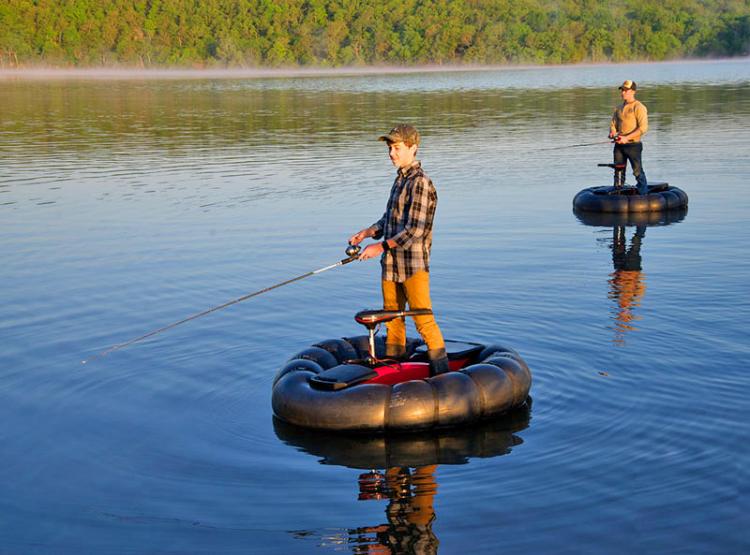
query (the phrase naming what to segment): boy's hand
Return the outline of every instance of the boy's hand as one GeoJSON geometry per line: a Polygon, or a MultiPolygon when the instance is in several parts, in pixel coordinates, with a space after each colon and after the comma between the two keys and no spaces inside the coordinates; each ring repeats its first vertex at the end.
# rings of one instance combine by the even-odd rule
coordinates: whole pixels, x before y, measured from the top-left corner
{"type": "Polygon", "coordinates": [[[352,245],[357,245],[368,236],[366,235],[367,230],[361,230],[349,238],[348,242],[352,245]]]}
{"type": "Polygon", "coordinates": [[[365,260],[379,256],[383,253],[383,248],[381,243],[372,243],[365,248],[359,256],[358,260],[365,260]]]}

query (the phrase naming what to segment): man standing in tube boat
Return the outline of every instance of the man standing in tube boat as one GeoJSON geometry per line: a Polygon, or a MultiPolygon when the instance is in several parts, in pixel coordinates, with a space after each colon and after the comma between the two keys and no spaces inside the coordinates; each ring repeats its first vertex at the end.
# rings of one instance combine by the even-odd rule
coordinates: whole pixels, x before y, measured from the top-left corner
{"type": "Polygon", "coordinates": [[[641,160],[643,147],[641,140],[648,130],[648,114],[645,105],[635,99],[637,84],[631,80],[625,80],[619,88],[624,103],[615,109],[610,125],[609,138],[614,141],[614,159],[615,171],[614,186],[618,189],[624,185],[627,161],[629,161],[634,175],[636,179],[639,193],[645,195],[648,191],[646,175],[643,169],[641,160]]]}
{"type": "MultiPolygon", "coordinates": [[[[429,263],[433,223],[437,202],[437,195],[433,183],[425,173],[416,157],[420,141],[420,135],[416,128],[407,124],[399,124],[378,139],[387,144],[391,162],[398,170],[391,190],[385,213],[378,221],[350,237],[349,244],[356,245],[367,238],[382,240],[368,245],[360,254],[359,259],[365,260],[380,256],[382,271],[381,283],[384,310],[404,310],[408,302],[409,309],[432,309],[429,286],[429,263]]],[[[413,316],[418,331],[427,345],[431,376],[449,371],[443,336],[432,314],[413,316]]],[[[387,322],[386,357],[397,358],[405,354],[406,336],[405,322],[402,317],[387,322]]]]}

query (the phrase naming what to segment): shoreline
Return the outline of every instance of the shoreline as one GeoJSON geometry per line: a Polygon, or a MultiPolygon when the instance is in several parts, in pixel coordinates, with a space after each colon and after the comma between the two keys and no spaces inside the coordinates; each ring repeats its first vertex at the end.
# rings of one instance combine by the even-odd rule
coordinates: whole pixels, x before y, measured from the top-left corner
{"type": "Polygon", "coordinates": [[[70,68],[46,67],[0,68],[0,80],[64,80],[68,79],[95,80],[144,80],[173,79],[177,80],[194,79],[250,79],[353,76],[446,73],[495,71],[524,71],[542,69],[560,69],[621,66],[628,65],[669,65],[685,63],[742,62],[750,62],[750,57],[727,57],[725,58],[696,58],[661,61],[645,61],[611,62],[545,65],[522,64],[516,65],[494,65],[490,64],[474,65],[363,66],[354,66],[334,68],[313,67],[261,68],[216,68],[200,69],[166,68],[104,67],[70,68]]]}

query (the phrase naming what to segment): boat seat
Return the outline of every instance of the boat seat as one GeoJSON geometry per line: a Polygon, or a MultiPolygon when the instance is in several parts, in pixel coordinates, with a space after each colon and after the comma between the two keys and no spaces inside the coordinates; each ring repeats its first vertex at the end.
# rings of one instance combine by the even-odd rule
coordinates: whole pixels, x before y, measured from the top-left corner
{"type": "Polygon", "coordinates": [[[369,329],[374,327],[379,324],[388,322],[394,319],[406,316],[415,316],[432,314],[432,310],[428,309],[400,310],[384,310],[362,310],[355,315],[355,320],[369,329]]]}

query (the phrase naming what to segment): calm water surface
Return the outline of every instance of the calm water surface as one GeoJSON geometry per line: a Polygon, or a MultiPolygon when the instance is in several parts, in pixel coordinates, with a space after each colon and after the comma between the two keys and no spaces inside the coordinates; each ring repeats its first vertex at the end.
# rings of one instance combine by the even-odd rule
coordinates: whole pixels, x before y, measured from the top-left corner
{"type": "Polygon", "coordinates": [[[0,553],[741,553],[750,550],[748,437],[749,203],[750,60],[720,62],[246,80],[0,80],[0,437],[3,475],[0,483],[0,553]],[[105,348],[217,304],[339,260],[348,235],[381,216],[393,175],[385,150],[374,138],[402,119],[415,123],[425,135],[420,156],[439,193],[432,271],[434,308],[446,337],[511,345],[527,360],[534,376],[532,410],[480,426],[436,435],[348,438],[302,432],[273,421],[270,404],[271,378],[288,357],[315,341],[361,333],[352,314],[380,303],[376,262],[353,264],[279,289],[82,366],[81,361],[105,348]],[[615,87],[626,78],[636,79],[652,120],[643,158],[648,177],[682,187],[690,196],[689,212],[639,226],[578,219],[570,207],[579,189],[609,182],[610,145],[556,148],[605,140],[609,115],[619,98],[615,87]]]}

